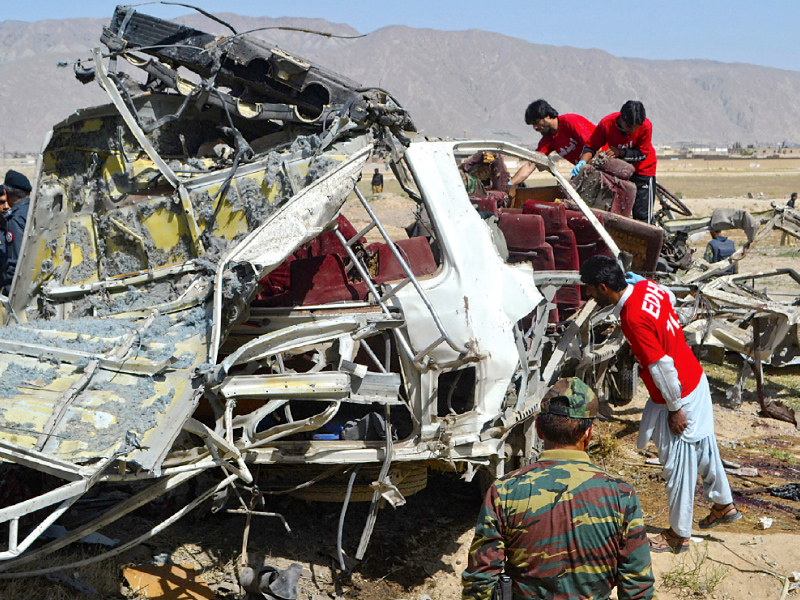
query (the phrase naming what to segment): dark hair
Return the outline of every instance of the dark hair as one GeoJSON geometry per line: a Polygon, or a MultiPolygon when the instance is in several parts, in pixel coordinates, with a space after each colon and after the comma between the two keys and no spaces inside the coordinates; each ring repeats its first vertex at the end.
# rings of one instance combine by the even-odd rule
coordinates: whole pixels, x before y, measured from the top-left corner
{"type": "Polygon", "coordinates": [[[8,203],[12,204],[20,200],[29,196],[30,192],[7,185],[5,187],[8,203]]]}
{"type": "MultiPolygon", "coordinates": [[[[540,413],[537,417],[537,421],[541,435],[546,440],[557,444],[568,445],[575,445],[592,425],[593,427],[594,420],[590,418],[579,419],[547,413],[540,413]]],[[[559,399],[553,399],[550,403],[554,402],[558,403],[559,399]]]]}
{"type": "Polygon", "coordinates": [[[627,285],[625,279],[624,273],[615,259],[611,257],[603,255],[595,255],[586,260],[580,267],[581,280],[585,284],[596,286],[600,284],[604,284],[611,290],[615,292],[622,291],[627,285]]]}
{"type": "Polygon", "coordinates": [[[625,123],[630,126],[638,126],[642,124],[646,118],[646,112],[643,104],[639,101],[629,100],[622,107],[620,111],[620,116],[625,123]]]}
{"type": "Polygon", "coordinates": [[[791,198],[796,198],[797,196],[797,192],[792,192],[791,194],[791,198]]]}
{"type": "Polygon", "coordinates": [[[530,104],[525,111],[525,123],[531,125],[543,118],[547,117],[554,118],[558,117],[558,112],[546,101],[542,99],[538,99],[530,104]]]}

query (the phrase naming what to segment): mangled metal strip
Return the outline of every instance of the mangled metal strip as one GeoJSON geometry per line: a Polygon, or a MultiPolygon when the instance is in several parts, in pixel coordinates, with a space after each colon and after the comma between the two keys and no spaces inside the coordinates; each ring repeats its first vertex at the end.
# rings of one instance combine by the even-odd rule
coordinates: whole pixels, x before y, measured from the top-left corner
{"type": "Polygon", "coordinates": [[[70,481],[80,479],[95,470],[85,467],[79,467],[73,464],[40,453],[35,451],[11,445],[0,440],[0,458],[12,463],[17,464],[70,481]]]}
{"type": "MultiPolygon", "coordinates": [[[[58,347],[39,344],[0,340],[0,353],[15,355],[21,355],[36,358],[43,356],[48,356],[56,358],[61,361],[73,364],[81,362],[88,362],[98,357],[93,354],[77,350],[71,350],[58,347]]],[[[171,359],[156,361],[142,358],[124,361],[106,357],[99,357],[100,367],[106,370],[137,375],[155,375],[161,372],[169,366],[171,359]]]]}
{"type": "Polygon", "coordinates": [[[184,430],[202,437],[213,454],[215,447],[223,450],[225,454],[222,459],[230,457],[235,458],[238,466],[236,469],[223,460],[223,468],[235,474],[246,484],[251,484],[253,481],[253,477],[245,463],[243,456],[235,446],[202,423],[190,417],[183,425],[184,430]]]}
{"type": "Polygon", "coordinates": [[[260,360],[271,355],[277,354],[294,349],[317,344],[335,339],[343,335],[350,334],[365,326],[364,319],[359,317],[342,317],[333,319],[304,323],[281,329],[259,337],[242,346],[220,363],[216,371],[218,379],[228,373],[233,366],[260,360]]]}
{"type": "Polygon", "coordinates": [[[566,354],[569,347],[580,335],[581,328],[589,319],[597,303],[593,300],[588,300],[581,309],[562,335],[554,351],[542,373],[542,381],[547,385],[551,385],[554,379],[557,375],[563,363],[563,359],[566,354]]]}
{"type": "Polygon", "coordinates": [[[124,101],[116,86],[108,77],[99,48],[93,48],[93,60],[95,67],[95,71],[103,88],[107,94],[139,144],[173,188],[177,189],[180,185],[180,180],[174,172],[160,156],[136,122],[133,116],[124,101]]]}
{"type": "Polygon", "coordinates": [[[337,401],[331,403],[325,410],[318,414],[305,419],[275,426],[265,431],[258,433],[259,438],[255,441],[244,446],[242,450],[252,450],[261,447],[284,437],[307,431],[317,430],[331,420],[339,410],[341,403],[337,401]]]}
{"type": "MultiPolygon", "coordinates": [[[[366,267],[347,243],[348,241],[340,231],[336,228],[334,233],[344,248],[349,257],[373,298],[377,299],[380,310],[387,316],[391,316],[391,310],[387,304],[381,300],[381,296],[366,267]]],[[[398,330],[394,332],[399,346],[402,350],[409,358],[416,369],[423,370],[425,366],[413,360],[413,351],[407,338],[402,331],[398,330]]]]}
{"type": "Polygon", "coordinates": [[[751,296],[744,296],[709,287],[705,287],[700,290],[704,297],[716,303],[731,305],[747,309],[772,313],[786,317],[791,325],[800,322],[800,308],[792,308],[791,306],[777,302],[765,300],[751,296]]]}
{"type": "Polygon", "coordinates": [[[35,529],[28,534],[21,544],[18,539],[19,529],[19,517],[12,519],[9,523],[8,546],[8,550],[4,552],[0,552],[0,560],[6,560],[17,557],[22,553],[45,532],[44,531],[66,512],[79,496],[79,495],[64,500],[59,507],[39,523],[35,529]]]}
{"type": "Polygon", "coordinates": [[[150,269],[147,247],[143,237],[139,234],[135,232],[115,218],[108,216],[108,222],[136,243],[141,253],[147,269],[150,269]]]}
{"type": "MultiPolygon", "coordinates": [[[[99,530],[120,518],[176,488],[199,474],[199,471],[192,471],[178,474],[162,479],[107,511],[88,523],[19,558],[0,564],[0,572],[37,560],[54,552],[86,536],[99,530]]],[[[0,575],[0,579],[15,577],[14,573],[6,575],[0,575]]]]}
{"type": "Polygon", "coordinates": [[[158,268],[131,276],[69,286],[47,287],[46,296],[53,298],[60,298],[90,293],[103,290],[113,291],[126,289],[131,286],[152,282],[173,276],[196,272],[200,269],[195,262],[191,261],[184,264],[158,268]]]}
{"type": "Polygon", "coordinates": [[[89,488],[92,480],[83,478],[69,483],[68,483],[46,493],[13,505],[0,509],[0,523],[4,523],[12,519],[15,519],[53,505],[63,501],[78,497],[85,493],[89,488]]]}
{"type": "Polygon", "coordinates": [[[196,256],[202,255],[205,251],[200,236],[200,230],[194,212],[188,192],[182,181],[178,188],[178,192],[182,208],[186,219],[193,248],[196,256]]]}
{"type": "Polygon", "coordinates": [[[253,231],[229,254],[218,265],[215,281],[214,314],[212,336],[208,352],[208,361],[215,363],[222,335],[222,299],[224,274],[231,264],[238,262],[249,262],[262,274],[282,263],[296,248],[314,238],[333,220],[355,185],[372,148],[369,144],[347,161],[306,188],[287,202],[261,225],[253,231]]]}
{"type": "Polygon", "coordinates": [[[535,284],[537,288],[547,285],[552,285],[557,287],[561,287],[567,285],[581,285],[581,279],[579,271],[543,271],[534,271],[532,275],[535,284]]]}
{"type": "Polygon", "coordinates": [[[292,399],[343,399],[348,397],[351,391],[349,374],[338,372],[322,372],[313,374],[301,373],[270,375],[245,375],[226,378],[221,385],[214,390],[224,398],[253,397],[292,399]]]}
{"type": "Polygon", "coordinates": [[[352,403],[365,404],[375,403],[401,405],[405,404],[398,396],[400,381],[399,374],[389,374],[367,373],[363,378],[341,372],[322,372],[313,374],[301,373],[270,375],[246,375],[226,378],[222,384],[214,390],[224,398],[251,397],[282,399],[324,400],[339,399],[352,403]]]}
{"type": "MultiPolygon", "coordinates": [[[[426,349],[425,354],[441,343],[446,342],[454,352],[461,354],[468,353],[471,347],[468,341],[463,347],[459,347],[450,337],[440,319],[436,310],[431,303],[412,271],[406,260],[401,254],[388,233],[385,229],[370,205],[359,189],[355,188],[355,192],[363,207],[378,229],[388,245],[398,263],[406,274],[423,302],[440,333],[441,337],[434,345],[426,349]]],[[[415,362],[420,359],[415,357],[415,362]]]]}
{"type": "Polygon", "coordinates": [[[112,313],[115,318],[139,318],[147,315],[152,311],[156,311],[162,314],[171,314],[184,311],[193,307],[202,305],[212,292],[212,283],[204,278],[198,278],[189,285],[184,293],[179,297],[172,301],[156,305],[151,308],[135,311],[131,311],[116,313],[112,313]]]}
{"type": "MultiPolygon", "coordinates": [[[[12,573],[0,575],[0,579],[24,578],[48,574],[54,572],[86,566],[120,554],[136,546],[158,534],[187,514],[218,492],[237,480],[237,475],[230,475],[214,486],[208,489],[175,513],[169,518],[152,528],[147,532],[136,538],[109,551],[87,559],[71,563],[24,573],[12,573]]],[[[2,566],[8,568],[21,563],[15,563],[2,566]]],[[[87,534],[82,533],[81,537],[87,534]]]]}
{"type": "MultiPolygon", "coordinates": [[[[385,454],[382,466],[377,481],[372,484],[374,490],[372,499],[370,509],[355,556],[357,560],[362,560],[366,552],[377,517],[378,507],[379,509],[378,500],[382,495],[382,491],[386,491],[393,487],[399,496],[398,504],[404,504],[405,500],[395,486],[392,485],[391,480],[388,476],[393,454],[393,437],[391,434],[391,416],[390,407],[386,406],[386,417],[385,454]]],[[[395,506],[394,501],[391,505],[395,506]]]]}
{"type": "Polygon", "coordinates": [[[21,554],[43,534],[45,530],[70,508],[97,480],[99,475],[116,457],[107,458],[97,465],[90,477],[69,483],[48,492],[6,508],[0,509],[0,523],[9,522],[8,550],[0,553],[0,560],[6,560],[15,558],[21,554]],[[19,529],[19,519],[24,516],[46,508],[58,502],[62,503],[35,527],[20,544],[18,539],[19,529]]]}

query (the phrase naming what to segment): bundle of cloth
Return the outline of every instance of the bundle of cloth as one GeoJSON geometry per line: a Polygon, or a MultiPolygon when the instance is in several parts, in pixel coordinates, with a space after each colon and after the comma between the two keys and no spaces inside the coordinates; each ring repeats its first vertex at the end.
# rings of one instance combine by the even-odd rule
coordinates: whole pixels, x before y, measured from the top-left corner
{"type": "Polygon", "coordinates": [[[587,165],[572,179],[573,186],[587,204],[591,207],[627,217],[631,216],[632,210],[636,195],[636,185],[628,179],[634,174],[634,166],[623,160],[609,157],[601,152],[592,159],[591,164],[587,165]]]}

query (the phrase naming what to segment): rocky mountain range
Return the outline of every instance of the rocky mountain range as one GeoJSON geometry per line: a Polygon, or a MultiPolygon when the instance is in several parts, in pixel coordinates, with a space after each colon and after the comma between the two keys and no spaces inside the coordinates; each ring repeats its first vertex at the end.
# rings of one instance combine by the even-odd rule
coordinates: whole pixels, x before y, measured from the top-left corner
{"type": "MultiPolygon", "coordinates": [[[[696,60],[660,61],[617,57],[600,50],[543,45],[480,30],[450,32],[401,26],[385,27],[362,37],[350,26],[317,19],[252,17],[221,14],[238,32],[260,30],[251,34],[360,82],[389,90],[411,113],[419,129],[432,136],[501,138],[526,145],[535,145],[539,136],[523,123],[526,104],[542,96],[561,112],[577,112],[594,121],[617,109],[628,99],[642,100],[653,123],[655,144],[759,144],[800,143],[800,104],[792,99],[800,95],[800,72],[749,65],[696,60]],[[293,27],[327,32],[346,37],[330,38],[294,31],[280,30],[276,27],[293,27]]],[[[49,127],[80,107],[109,101],[96,82],[84,86],[73,77],[71,64],[63,68],[57,64],[88,58],[109,19],[69,19],[31,22],[0,21],[0,150],[37,152],[49,127]]],[[[228,32],[222,25],[195,14],[176,20],[215,34],[228,32]]]]}

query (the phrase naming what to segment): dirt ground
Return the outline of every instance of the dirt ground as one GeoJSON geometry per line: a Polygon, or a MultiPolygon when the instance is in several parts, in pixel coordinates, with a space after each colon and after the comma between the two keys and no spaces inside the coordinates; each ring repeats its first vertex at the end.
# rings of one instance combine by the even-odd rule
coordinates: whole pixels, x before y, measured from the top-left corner
{"type": "MultiPolygon", "coordinates": [[[[288,534],[276,517],[259,517],[252,522],[248,547],[250,562],[284,568],[295,561],[303,566],[299,597],[304,600],[355,598],[366,600],[442,600],[460,598],[460,575],[465,566],[480,501],[477,483],[465,483],[453,472],[432,472],[426,489],[407,499],[406,507],[381,509],[367,556],[351,573],[340,573],[335,556],[336,531],[341,509],[340,503],[311,503],[282,497],[268,497],[263,510],[282,514],[292,531],[288,534]]],[[[759,470],[756,477],[729,475],[737,503],[744,513],[742,521],[705,532],[696,528],[692,553],[680,555],[652,555],[659,598],[782,599],[783,577],[800,570],[800,502],[775,498],[760,488],[800,481],[800,433],[792,425],[760,417],[752,382],[746,389],[741,407],[729,405],[724,391],[734,382],[738,369],[735,361],[721,365],[705,365],[712,387],[717,438],[724,459],[759,470]],[[775,520],[765,532],[755,528],[761,516],[775,520]],[[682,587],[678,582],[681,572],[689,572],[682,587]]],[[[206,504],[145,544],[102,563],[67,573],[65,578],[91,584],[99,593],[90,597],[63,581],[29,577],[0,582],[1,599],[137,598],[137,594],[122,577],[122,566],[152,562],[157,555],[196,569],[196,582],[206,583],[221,598],[237,598],[234,574],[242,547],[244,516],[221,512],[212,515],[206,504]]],[[[594,461],[613,474],[632,482],[639,495],[648,529],[655,533],[668,525],[661,469],[635,450],[638,423],[646,397],[641,383],[639,394],[629,405],[607,410],[591,450],[594,461]]],[[[387,174],[384,194],[368,197],[393,237],[404,237],[403,227],[412,221],[414,206],[402,193],[393,177],[387,174]]],[[[781,197],[691,196],[684,192],[688,206],[698,215],[708,214],[717,206],[737,206],[753,211],[765,210],[781,197]]],[[[125,539],[156,524],[174,509],[167,501],[148,505],[126,520],[103,531],[107,536],[125,539]]],[[[797,250],[779,246],[777,234],[742,263],[744,272],[797,264],[797,250]]],[[[800,370],[767,371],[767,392],[800,406],[800,370]]],[[[347,512],[342,546],[353,555],[367,516],[367,504],[353,504],[347,512]]],[[[96,553],[97,548],[85,546],[63,551],[59,557],[29,567],[38,568],[96,553]]],[[[369,220],[357,201],[349,200],[344,212],[358,229],[369,220]]],[[[799,160],[772,176],[785,180],[779,187],[796,185],[799,160]]],[[[725,190],[730,173],[709,167],[702,175],[716,178],[720,190],[725,190]]],[[[698,490],[695,521],[706,515],[708,507],[698,490]]],[[[670,175],[695,173],[694,163],[681,169],[670,162],[670,175]]],[[[369,195],[368,177],[375,165],[368,165],[360,188],[369,195]]],[[[74,511],[69,516],[78,521],[87,515],[74,511]]],[[[708,240],[699,240],[695,246],[700,253],[708,240]]],[[[749,171],[735,177],[762,177],[749,171]]],[[[202,491],[210,480],[196,485],[202,491]]]]}

